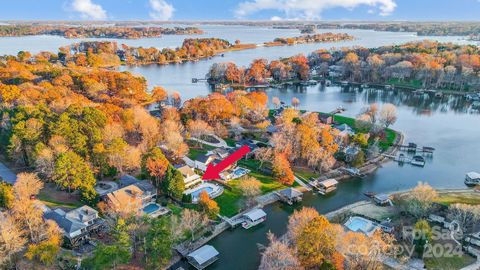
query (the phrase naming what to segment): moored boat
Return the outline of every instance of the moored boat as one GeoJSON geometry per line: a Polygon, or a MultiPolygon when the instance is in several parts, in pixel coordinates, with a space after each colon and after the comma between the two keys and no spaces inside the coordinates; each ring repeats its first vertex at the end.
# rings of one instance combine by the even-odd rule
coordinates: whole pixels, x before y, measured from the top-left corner
{"type": "Polygon", "coordinates": [[[415,157],[414,155],[411,161],[411,164],[415,166],[424,167],[425,165],[425,159],[421,156],[416,155],[415,157]]]}

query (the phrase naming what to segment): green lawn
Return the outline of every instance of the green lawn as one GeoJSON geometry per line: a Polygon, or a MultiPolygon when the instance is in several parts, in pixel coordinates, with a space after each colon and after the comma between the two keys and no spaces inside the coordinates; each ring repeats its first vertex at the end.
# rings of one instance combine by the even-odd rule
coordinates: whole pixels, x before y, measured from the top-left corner
{"type": "Polygon", "coordinates": [[[460,269],[471,264],[475,262],[475,258],[472,257],[467,255],[465,255],[460,257],[458,256],[447,257],[443,257],[425,258],[424,261],[427,268],[427,269],[436,270],[441,270],[460,269]]]}
{"type": "MultiPolygon", "coordinates": [[[[215,200],[220,207],[220,214],[226,216],[232,216],[238,213],[242,203],[242,196],[239,190],[236,188],[241,179],[236,179],[228,182],[228,183],[232,188],[232,190],[225,189],[224,193],[215,200]]],[[[283,189],[288,187],[284,185],[275,181],[272,176],[266,175],[258,170],[259,166],[259,161],[255,160],[242,160],[238,162],[238,165],[247,168],[252,171],[248,174],[258,179],[261,183],[261,190],[262,194],[264,194],[277,190],[283,189]]]]}
{"type": "Polygon", "coordinates": [[[301,168],[295,167],[293,169],[295,175],[300,178],[300,179],[309,181],[311,177],[312,178],[317,178],[321,175],[305,168],[301,168]]]}
{"type": "MultiPolygon", "coordinates": [[[[394,142],[396,138],[397,134],[394,130],[386,128],[385,133],[385,139],[380,141],[379,144],[380,149],[383,151],[387,150],[394,142]]],[[[335,115],[334,117],[334,121],[340,124],[346,124],[350,126],[355,132],[359,132],[359,131],[355,126],[355,119],[339,115],[335,115]]]]}
{"type": "Polygon", "coordinates": [[[415,88],[423,88],[422,81],[418,80],[402,81],[401,81],[398,79],[391,79],[387,81],[387,84],[389,84],[402,87],[415,88]]]}
{"type": "Polygon", "coordinates": [[[189,152],[187,156],[191,159],[194,160],[198,157],[196,156],[198,156],[202,154],[206,154],[208,151],[206,150],[191,148],[190,147],[189,152]]]}
{"type": "Polygon", "coordinates": [[[440,192],[439,197],[436,201],[437,202],[444,205],[449,205],[457,203],[469,204],[474,205],[480,205],[480,197],[479,195],[472,192],[470,193],[463,193],[459,192],[457,193],[441,193],[440,192]]]}
{"type": "Polygon", "coordinates": [[[227,145],[231,147],[235,147],[236,143],[236,141],[234,139],[230,138],[225,138],[227,139],[223,139],[226,141],[227,145]]]}
{"type": "Polygon", "coordinates": [[[81,202],[62,202],[58,201],[54,198],[50,197],[48,194],[44,193],[39,193],[41,194],[38,194],[37,198],[47,206],[51,208],[59,208],[57,207],[66,208],[70,208],[72,209],[80,207],[83,205],[81,202]]]}

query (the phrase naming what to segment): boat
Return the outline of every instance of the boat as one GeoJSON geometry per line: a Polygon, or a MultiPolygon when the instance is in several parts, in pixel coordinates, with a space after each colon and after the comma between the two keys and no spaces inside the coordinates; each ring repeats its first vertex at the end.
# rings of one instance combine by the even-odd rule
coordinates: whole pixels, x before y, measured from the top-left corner
{"type": "Polygon", "coordinates": [[[364,192],[364,195],[370,198],[372,198],[377,194],[374,192],[364,192]]]}
{"type": "Polygon", "coordinates": [[[442,98],[443,97],[443,93],[441,92],[436,92],[435,94],[435,98],[442,98]]]}
{"type": "Polygon", "coordinates": [[[385,89],[389,90],[394,88],[393,87],[392,85],[387,85],[389,84],[385,85],[385,89]]]}
{"type": "Polygon", "coordinates": [[[341,85],[344,86],[348,86],[349,84],[349,82],[347,81],[341,81],[341,85]]]}
{"type": "Polygon", "coordinates": [[[332,82],[330,80],[326,80],[325,82],[325,86],[331,86],[332,82]]]}
{"type": "Polygon", "coordinates": [[[420,95],[425,93],[425,90],[421,89],[417,89],[412,92],[412,93],[416,95],[420,95]]]}
{"type": "Polygon", "coordinates": [[[368,88],[369,86],[369,85],[365,83],[366,84],[362,84],[361,87],[362,88],[368,88]]]}
{"type": "Polygon", "coordinates": [[[420,156],[417,155],[412,157],[411,164],[415,166],[424,167],[425,165],[425,159],[421,156],[420,156]]]}
{"type": "Polygon", "coordinates": [[[480,173],[474,172],[470,172],[466,174],[465,179],[465,184],[468,186],[473,186],[480,185],[480,173]]]}

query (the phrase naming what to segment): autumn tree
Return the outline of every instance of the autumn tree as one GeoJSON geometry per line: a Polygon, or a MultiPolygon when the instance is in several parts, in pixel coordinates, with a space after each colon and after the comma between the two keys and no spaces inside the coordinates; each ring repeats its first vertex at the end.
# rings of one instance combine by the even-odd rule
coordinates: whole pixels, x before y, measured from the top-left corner
{"type": "Polygon", "coordinates": [[[271,162],[273,158],[273,149],[269,147],[262,147],[264,148],[259,148],[254,151],[255,158],[260,161],[259,168],[262,168],[265,162],[271,162]]]}
{"type": "Polygon", "coordinates": [[[289,162],[285,155],[281,153],[276,153],[273,161],[272,168],[273,175],[276,180],[277,181],[281,183],[286,185],[290,185],[293,184],[294,180],[294,175],[289,162]]]}
{"type": "Polygon", "coordinates": [[[158,188],[160,186],[160,182],[164,177],[166,172],[169,165],[169,162],[164,155],[160,148],[156,147],[152,149],[151,148],[150,152],[145,155],[142,160],[142,169],[146,174],[155,179],[155,184],[158,188]]]}
{"type": "Polygon", "coordinates": [[[305,227],[308,224],[314,219],[320,216],[318,212],[313,208],[308,207],[304,207],[300,210],[295,210],[292,215],[291,214],[288,221],[287,230],[287,234],[290,239],[295,242],[298,238],[305,227]]]}
{"type": "Polygon", "coordinates": [[[255,197],[261,194],[261,182],[254,177],[246,176],[241,178],[237,186],[237,187],[243,196],[246,197],[247,201],[247,205],[253,205],[255,202],[255,197]]]}
{"type": "Polygon", "coordinates": [[[336,242],[336,232],[328,220],[322,215],[311,220],[300,232],[296,240],[297,254],[299,260],[302,266],[306,268],[312,268],[321,266],[325,263],[329,263],[335,252],[336,242]]]}
{"type": "Polygon", "coordinates": [[[220,210],[217,203],[214,200],[210,199],[208,194],[206,191],[202,191],[199,196],[198,205],[200,210],[207,215],[208,215],[209,218],[214,219],[216,218],[219,213],[220,210]]]}
{"type": "Polygon", "coordinates": [[[52,265],[55,261],[57,256],[60,251],[60,247],[63,240],[63,236],[62,232],[56,223],[51,220],[46,221],[44,235],[43,234],[44,239],[38,243],[33,243],[28,246],[28,249],[25,255],[29,260],[36,260],[46,265],[52,265]]]}
{"type": "Polygon", "coordinates": [[[159,108],[161,107],[161,103],[167,100],[168,98],[168,94],[164,88],[157,86],[159,87],[154,87],[152,90],[152,97],[157,104],[159,108]]]}
{"type": "Polygon", "coordinates": [[[418,185],[409,192],[404,195],[403,202],[407,211],[414,216],[418,218],[424,217],[428,212],[431,208],[434,201],[438,196],[438,194],[435,189],[434,189],[427,183],[419,182],[418,185]]]}
{"type": "Polygon", "coordinates": [[[0,207],[5,208],[11,208],[13,205],[14,197],[15,199],[13,188],[12,186],[4,182],[0,182],[0,207]]]}
{"type": "Polygon", "coordinates": [[[15,220],[13,216],[11,216],[6,213],[0,213],[0,266],[7,268],[14,264],[14,259],[17,255],[17,254],[23,250],[28,240],[24,237],[24,231],[15,220]]]}
{"type": "Polygon", "coordinates": [[[299,105],[300,104],[300,100],[298,98],[294,97],[293,97],[291,102],[292,106],[296,109],[299,105]]]}
{"type": "Polygon", "coordinates": [[[13,207],[11,209],[13,216],[20,228],[26,232],[30,241],[36,243],[40,241],[41,239],[43,219],[42,215],[43,213],[42,209],[36,204],[32,197],[37,196],[39,192],[43,187],[43,183],[35,174],[27,173],[21,173],[17,175],[17,179],[13,187],[14,191],[15,199],[13,203],[13,207]]]}

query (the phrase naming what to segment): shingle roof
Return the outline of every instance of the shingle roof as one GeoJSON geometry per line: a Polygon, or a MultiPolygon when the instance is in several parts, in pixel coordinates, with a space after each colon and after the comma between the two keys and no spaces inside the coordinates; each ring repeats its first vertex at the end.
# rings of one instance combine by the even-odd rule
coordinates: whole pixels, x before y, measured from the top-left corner
{"type": "Polygon", "coordinates": [[[67,219],[65,215],[65,212],[61,211],[56,211],[60,209],[55,209],[57,210],[45,212],[44,214],[44,218],[47,219],[55,221],[57,224],[65,233],[70,234],[79,230],[80,230],[87,227],[84,224],[67,219]]]}
{"type": "Polygon", "coordinates": [[[288,198],[292,199],[302,195],[303,194],[299,191],[293,188],[289,188],[279,191],[279,192],[288,198]]]}

